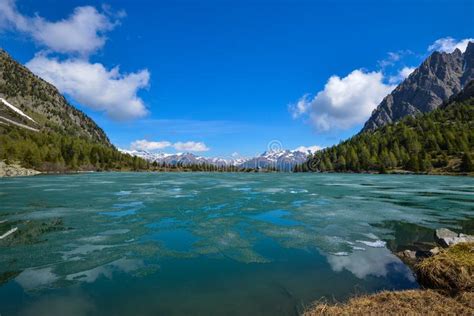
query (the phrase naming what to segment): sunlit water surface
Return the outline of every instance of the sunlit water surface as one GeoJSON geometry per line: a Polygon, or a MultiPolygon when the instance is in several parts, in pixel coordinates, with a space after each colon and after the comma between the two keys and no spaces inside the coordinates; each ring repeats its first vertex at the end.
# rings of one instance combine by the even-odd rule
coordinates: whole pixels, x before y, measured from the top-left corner
{"type": "Polygon", "coordinates": [[[89,174],[0,179],[0,220],[4,231],[17,225],[21,231],[34,226],[36,235],[14,239],[14,234],[0,241],[0,315],[7,315],[233,315],[291,315],[299,313],[315,299],[343,299],[354,294],[389,289],[416,288],[417,284],[411,272],[391,251],[432,241],[432,228],[443,227],[473,232],[474,179],[465,177],[316,174],[119,173],[89,174]],[[61,223],[54,229],[41,229],[43,223],[61,223]]]}

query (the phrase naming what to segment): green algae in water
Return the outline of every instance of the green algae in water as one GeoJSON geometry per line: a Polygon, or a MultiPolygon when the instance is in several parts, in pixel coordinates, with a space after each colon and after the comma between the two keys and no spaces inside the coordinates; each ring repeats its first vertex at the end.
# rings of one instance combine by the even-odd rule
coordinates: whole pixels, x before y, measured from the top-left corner
{"type": "Polygon", "coordinates": [[[95,315],[164,314],[168,315],[251,314],[295,314],[312,301],[324,297],[343,299],[354,293],[372,292],[384,289],[405,289],[417,287],[411,271],[389,251],[411,243],[426,242],[431,231],[439,227],[471,229],[474,209],[474,179],[465,177],[407,176],[385,175],[289,174],[124,173],[105,173],[0,179],[0,223],[3,231],[18,226],[18,232],[0,241],[0,314],[11,315],[33,313],[37,315],[90,314],[95,315]]]}

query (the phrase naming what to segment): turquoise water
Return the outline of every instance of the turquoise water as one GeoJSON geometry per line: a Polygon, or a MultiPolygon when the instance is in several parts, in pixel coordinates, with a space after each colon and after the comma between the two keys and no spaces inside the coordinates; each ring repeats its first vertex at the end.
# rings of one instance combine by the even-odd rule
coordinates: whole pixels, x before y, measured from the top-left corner
{"type": "Polygon", "coordinates": [[[417,284],[410,270],[389,251],[432,242],[432,228],[443,227],[473,232],[474,179],[465,177],[317,174],[100,173],[0,179],[0,235],[11,228],[19,226],[19,231],[0,241],[0,315],[191,315],[295,315],[316,298],[343,299],[354,294],[389,289],[417,288],[417,284]]]}

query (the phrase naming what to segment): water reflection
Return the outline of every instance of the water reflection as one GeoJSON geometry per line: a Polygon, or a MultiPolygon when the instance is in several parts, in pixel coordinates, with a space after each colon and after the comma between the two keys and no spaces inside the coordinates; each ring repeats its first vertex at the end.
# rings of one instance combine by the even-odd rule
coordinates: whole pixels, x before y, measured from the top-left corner
{"type": "Polygon", "coordinates": [[[415,281],[413,274],[403,263],[386,248],[382,248],[378,249],[374,248],[367,248],[366,251],[357,251],[345,256],[328,255],[327,259],[333,271],[338,272],[345,270],[349,271],[358,278],[363,279],[370,275],[378,277],[386,277],[389,272],[396,271],[410,281],[413,282],[415,281]]]}

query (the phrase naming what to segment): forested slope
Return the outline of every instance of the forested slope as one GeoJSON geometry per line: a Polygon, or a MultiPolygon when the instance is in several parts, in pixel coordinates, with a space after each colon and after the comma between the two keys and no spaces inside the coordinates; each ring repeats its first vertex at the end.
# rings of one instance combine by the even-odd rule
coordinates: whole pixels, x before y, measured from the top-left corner
{"type": "Polygon", "coordinates": [[[386,125],[372,132],[363,132],[337,145],[318,152],[308,160],[306,164],[297,167],[294,171],[316,171],[363,172],[367,171],[382,172],[406,170],[416,172],[432,172],[436,173],[469,172],[474,171],[473,165],[474,141],[474,97],[473,92],[474,82],[471,81],[458,97],[453,97],[451,102],[431,112],[413,117],[409,116],[396,123],[386,125]]]}

